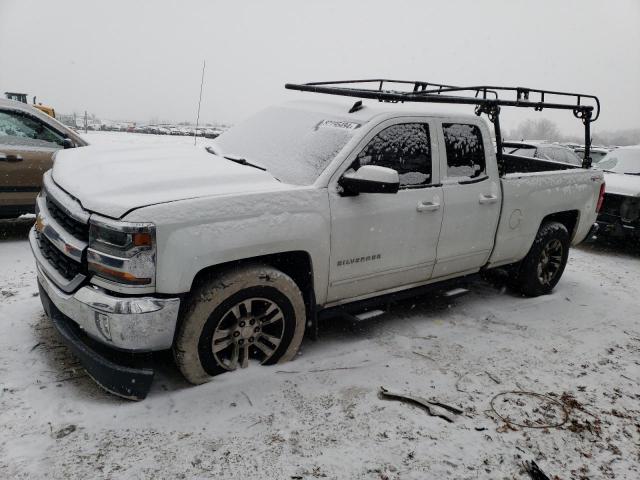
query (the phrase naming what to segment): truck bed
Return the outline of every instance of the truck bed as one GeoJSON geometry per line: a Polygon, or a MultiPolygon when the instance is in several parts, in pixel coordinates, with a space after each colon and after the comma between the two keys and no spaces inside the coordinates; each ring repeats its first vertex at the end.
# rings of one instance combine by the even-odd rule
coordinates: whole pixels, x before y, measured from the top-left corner
{"type": "MultiPolygon", "coordinates": [[[[584,239],[596,218],[596,206],[602,181],[602,172],[562,165],[570,168],[560,168],[553,162],[524,159],[530,162],[523,162],[519,165],[531,167],[535,171],[508,173],[501,178],[502,198],[503,205],[500,217],[494,250],[489,261],[489,265],[496,266],[516,262],[522,259],[532,245],[539,227],[545,217],[561,212],[574,222],[573,232],[569,227],[573,246],[584,239]]],[[[524,157],[518,157],[518,162],[524,157]]]]}
{"type": "Polygon", "coordinates": [[[503,153],[504,171],[505,174],[516,173],[524,173],[541,172],[574,169],[579,169],[582,167],[576,165],[535,158],[503,153]]]}

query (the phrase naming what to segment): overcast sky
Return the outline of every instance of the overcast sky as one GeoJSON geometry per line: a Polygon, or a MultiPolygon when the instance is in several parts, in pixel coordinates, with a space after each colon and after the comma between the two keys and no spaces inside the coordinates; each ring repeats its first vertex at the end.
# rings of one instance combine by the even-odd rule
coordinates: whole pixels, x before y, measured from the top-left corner
{"type": "MultiPolygon", "coordinates": [[[[347,1],[130,1],[59,1],[0,0],[0,90],[24,91],[63,112],[88,110],[105,119],[170,120],[195,120],[203,59],[207,62],[201,119],[205,121],[224,120],[235,122],[266,105],[305,94],[286,92],[283,83],[366,77],[383,77],[416,79],[453,84],[499,84],[574,91],[597,94],[603,103],[602,116],[593,129],[640,128],[640,0],[511,1],[347,1]]],[[[542,113],[570,133],[580,132],[580,125],[569,113],[542,113]]],[[[522,111],[502,117],[508,128],[526,117],[537,118],[541,115],[522,111]]]]}

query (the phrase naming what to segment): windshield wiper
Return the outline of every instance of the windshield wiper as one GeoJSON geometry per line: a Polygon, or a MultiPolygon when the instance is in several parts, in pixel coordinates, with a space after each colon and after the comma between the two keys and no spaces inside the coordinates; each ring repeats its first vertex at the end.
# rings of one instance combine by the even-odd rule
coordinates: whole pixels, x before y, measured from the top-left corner
{"type": "Polygon", "coordinates": [[[248,166],[259,169],[259,170],[266,171],[266,168],[250,162],[245,159],[245,158],[227,155],[222,156],[228,160],[232,161],[239,164],[248,166]]]}
{"type": "Polygon", "coordinates": [[[625,172],[625,174],[630,175],[640,176],[640,172],[625,172]]]}
{"type": "Polygon", "coordinates": [[[234,162],[239,164],[249,166],[263,171],[267,171],[266,168],[248,161],[245,158],[232,155],[227,155],[221,154],[211,147],[204,148],[210,153],[221,156],[226,159],[234,162]]]}

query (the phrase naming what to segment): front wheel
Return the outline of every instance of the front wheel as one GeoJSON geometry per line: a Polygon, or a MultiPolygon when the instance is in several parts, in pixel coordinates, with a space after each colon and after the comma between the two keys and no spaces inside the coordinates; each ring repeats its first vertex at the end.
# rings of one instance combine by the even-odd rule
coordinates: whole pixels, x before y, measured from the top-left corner
{"type": "Polygon", "coordinates": [[[284,273],[269,266],[255,265],[242,267],[213,276],[196,287],[187,302],[174,347],[174,355],[177,365],[186,379],[193,384],[204,383],[217,374],[248,367],[252,362],[267,365],[288,361],[294,357],[302,341],[306,320],[305,306],[301,292],[295,282],[284,273]]]}
{"type": "Polygon", "coordinates": [[[512,281],[512,285],[524,295],[533,297],[550,293],[559,281],[565,268],[568,258],[570,240],[568,231],[563,224],[556,222],[547,222],[542,225],[529,252],[522,262],[512,281]]]}

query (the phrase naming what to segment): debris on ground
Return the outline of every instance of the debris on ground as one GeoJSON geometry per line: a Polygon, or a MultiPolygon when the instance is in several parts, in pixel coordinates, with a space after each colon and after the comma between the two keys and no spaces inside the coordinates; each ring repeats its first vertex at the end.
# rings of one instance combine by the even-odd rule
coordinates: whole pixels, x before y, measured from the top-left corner
{"type": "Polygon", "coordinates": [[[526,472],[528,473],[532,480],[553,480],[545,474],[538,466],[535,461],[531,460],[532,461],[528,461],[522,462],[526,472]]]}
{"type": "Polygon", "coordinates": [[[72,424],[70,424],[65,427],[60,429],[56,431],[54,435],[56,439],[60,439],[65,437],[76,431],[76,425],[72,424]]]}
{"type": "Polygon", "coordinates": [[[453,423],[452,419],[446,415],[437,411],[432,408],[434,406],[439,407],[452,413],[458,415],[462,414],[464,412],[457,408],[435,401],[430,401],[423,398],[391,392],[384,387],[380,387],[380,395],[384,398],[392,399],[414,404],[422,408],[431,416],[435,416],[443,419],[448,422],[453,423]]]}
{"type": "Polygon", "coordinates": [[[558,428],[564,425],[569,419],[569,409],[560,401],[550,396],[528,391],[509,391],[496,394],[490,401],[491,411],[513,430],[513,427],[546,429],[551,428],[558,428]]]}

